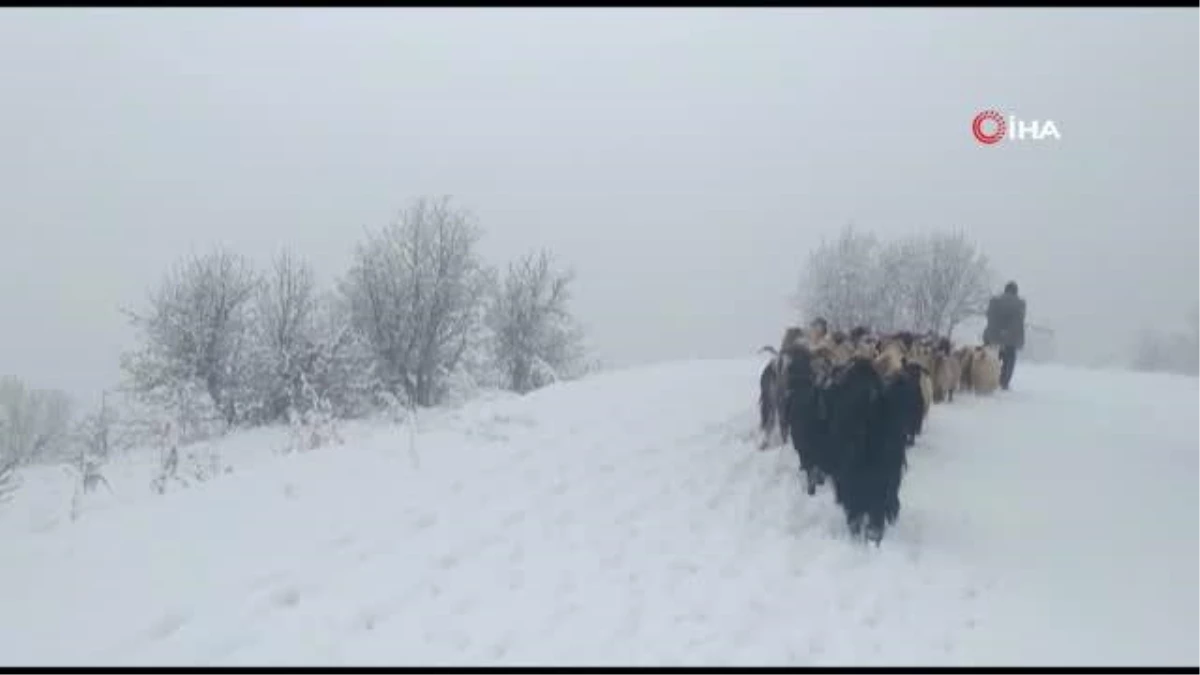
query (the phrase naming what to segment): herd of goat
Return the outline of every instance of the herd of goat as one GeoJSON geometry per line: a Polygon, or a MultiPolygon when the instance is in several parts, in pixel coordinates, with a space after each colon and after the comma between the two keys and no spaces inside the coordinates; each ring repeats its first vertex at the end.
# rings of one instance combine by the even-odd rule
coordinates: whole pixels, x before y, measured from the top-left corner
{"type": "Polygon", "coordinates": [[[798,455],[809,496],[829,479],[852,534],[880,544],[887,525],[894,522],[900,511],[899,491],[906,465],[907,450],[915,441],[933,404],[953,400],[957,390],[989,395],[999,387],[1001,364],[996,346],[965,346],[955,349],[949,337],[905,332],[881,335],[860,327],[846,333],[829,331],[824,319],[816,319],[808,329],[787,328],[780,348],[764,347],[773,357],[761,373],[759,403],[763,450],[771,445],[773,436],[780,444],[790,440],[798,455]]]}

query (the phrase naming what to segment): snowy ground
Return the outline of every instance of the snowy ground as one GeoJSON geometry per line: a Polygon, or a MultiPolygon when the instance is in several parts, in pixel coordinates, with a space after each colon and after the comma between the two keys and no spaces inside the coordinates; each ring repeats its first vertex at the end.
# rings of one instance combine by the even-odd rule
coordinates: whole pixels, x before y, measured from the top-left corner
{"type": "Polygon", "coordinates": [[[807,499],[799,489],[793,452],[755,451],[753,404],[760,360],[683,362],[601,375],[522,397],[493,398],[423,415],[415,443],[421,463],[413,465],[409,429],[367,424],[344,428],[347,445],[281,458],[282,434],[268,429],[224,440],[219,451],[234,473],[200,487],[160,496],[150,494],[148,455],[132,457],[107,469],[115,495],[91,494],[79,521],[68,521],[70,488],[61,469],[30,470],[16,500],[0,507],[0,665],[85,664],[646,664],[1194,664],[1198,663],[1198,389],[1196,379],[1025,366],[1019,369],[1012,393],[937,407],[910,461],[900,521],[878,551],[850,543],[829,494],[807,499]]]}

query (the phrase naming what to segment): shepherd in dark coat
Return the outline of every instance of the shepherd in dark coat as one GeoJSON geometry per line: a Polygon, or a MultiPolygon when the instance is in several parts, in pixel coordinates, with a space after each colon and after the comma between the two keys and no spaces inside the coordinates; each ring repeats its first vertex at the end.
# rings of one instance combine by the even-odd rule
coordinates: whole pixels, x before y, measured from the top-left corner
{"type": "Polygon", "coordinates": [[[1000,382],[1002,389],[1008,390],[1015,366],[1017,351],[1023,348],[1025,343],[1025,329],[1026,301],[1018,295],[1018,288],[1016,282],[1010,281],[1006,285],[1002,294],[995,296],[990,300],[987,311],[987,324],[982,338],[986,345],[996,345],[1000,347],[999,355],[1002,363],[1000,382]]]}

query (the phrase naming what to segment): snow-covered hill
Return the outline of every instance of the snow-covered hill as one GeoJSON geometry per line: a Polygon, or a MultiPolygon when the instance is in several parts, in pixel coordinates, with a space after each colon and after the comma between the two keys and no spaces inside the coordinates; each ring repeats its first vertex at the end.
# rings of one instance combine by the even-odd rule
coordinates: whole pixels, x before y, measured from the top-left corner
{"type": "Polygon", "coordinates": [[[799,488],[794,452],[756,450],[754,405],[760,360],[681,362],[599,375],[523,397],[493,397],[454,410],[423,413],[416,436],[406,428],[379,424],[344,427],[345,445],[285,457],[273,453],[286,439],[271,429],[226,438],[217,450],[234,472],[202,486],[158,496],[149,491],[152,456],[132,456],[107,469],[114,494],[92,493],[78,522],[69,522],[70,485],[61,469],[30,470],[15,501],[0,507],[0,658],[4,665],[65,664],[1001,664],[1196,664],[1198,660],[1198,387],[1195,379],[1020,366],[1011,392],[937,407],[909,461],[900,520],[878,550],[850,542],[828,491],[807,499],[799,488]]]}

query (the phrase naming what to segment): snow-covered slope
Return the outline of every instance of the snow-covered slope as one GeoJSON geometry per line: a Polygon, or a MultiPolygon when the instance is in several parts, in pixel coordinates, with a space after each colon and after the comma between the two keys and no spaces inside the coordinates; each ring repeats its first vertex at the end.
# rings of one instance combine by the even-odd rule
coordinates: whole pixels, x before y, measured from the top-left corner
{"type": "Polygon", "coordinates": [[[800,491],[793,452],[755,450],[755,401],[759,359],[678,363],[605,374],[520,397],[493,398],[423,415],[415,438],[406,428],[362,425],[344,429],[347,444],[284,457],[271,454],[282,442],[277,432],[261,431],[225,440],[220,453],[234,473],[196,488],[160,496],[150,494],[148,465],[132,461],[108,469],[115,495],[91,494],[81,520],[68,522],[69,492],[58,469],[31,472],[14,502],[0,507],[0,659],[5,664],[867,664],[1197,664],[1198,390],[1194,379],[1021,366],[1011,392],[937,407],[910,461],[900,521],[877,550],[845,539],[841,517],[827,491],[808,499],[800,491]]]}

